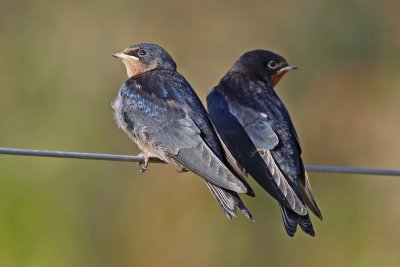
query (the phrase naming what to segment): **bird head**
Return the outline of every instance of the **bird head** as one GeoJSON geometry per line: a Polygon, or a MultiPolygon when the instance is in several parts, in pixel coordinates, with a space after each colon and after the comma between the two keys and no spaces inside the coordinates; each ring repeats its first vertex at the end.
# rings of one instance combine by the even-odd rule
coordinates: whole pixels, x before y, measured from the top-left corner
{"type": "Polygon", "coordinates": [[[282,57],[270,51],[264,50],[254,50],[244,53],[236,62],[229,72],[237,72],[242,74],[251,76],[257,78],[259,78],[269,83],[273,88],[280,80],[288,71],[293,69],[297,69],[297,66],[288,64],[286,60],[282,57]]]}
{"type": "Polygon", "coordinates": [[[127,71],[127,74],[129,78],[133,76],[141,74],[149,71],[157,69],[162,70],[176,70],[176,64],[168,52],[161,47],[155,44],[145,43],[141,43],[139,44],[131,45],[123,51],[119,53],[111,54],[115,57],[121,59],[125,66],[127,71]]]}

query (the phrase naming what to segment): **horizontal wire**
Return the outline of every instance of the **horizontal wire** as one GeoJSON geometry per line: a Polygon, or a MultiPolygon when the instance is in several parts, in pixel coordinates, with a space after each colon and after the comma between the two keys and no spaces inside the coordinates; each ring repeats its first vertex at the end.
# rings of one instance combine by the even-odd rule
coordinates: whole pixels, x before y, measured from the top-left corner
{"type": "MultiPolygon", "coordinates": [[[[125,155],[90,153],[72,152],[58,151],[40,150],[28,149],[6,148],[0,148],[0,154],[11,155],[33,156],[40,157],[53,157],[62,158],[85,159],[97,160],[118,161],[136,162],[140,163],[144,161],[144,157],[140,155],[135,156],[125,155]]],[[[388,169],[362,168],[351,167],[335,166],[309,165],[305,165],[306,170],[312,172],[346,173],[357,174],[377,175],[394,176],[400,176],[400,170],[388,169]]],[[[155,163],[164,163],[163,161],[156,158],[152,158],[148,161],[155,163]]]]}
{"type": "MultiPolygon", "coordinates": [[[[121,161],[136,162],[140,163],[144,161],[144,157],[140,155],[135,156],[125,155],[106,154],[94,153],[71,152],[59,151],[40,150],[28,149],[6,148],[0,148],[0,154],[15,155],[29,156],[44,157],[69,158],[76,159],[102,160],[113,161],[121,161]]],[[[152,158],[148,161],[155,163],[165,163],[157,158],[152,158]]]]}
{"type": "Polygon", "coordinates": [[[334,166],[312,165],[305,165],[306,170],[312,172],[320,172],[341,173],[361,174],[370,175],[375,175],[396,176],[400,176],[400,170],[390,169],[386,169],[366,168],[350,167],[338,166],[334,166]]]}

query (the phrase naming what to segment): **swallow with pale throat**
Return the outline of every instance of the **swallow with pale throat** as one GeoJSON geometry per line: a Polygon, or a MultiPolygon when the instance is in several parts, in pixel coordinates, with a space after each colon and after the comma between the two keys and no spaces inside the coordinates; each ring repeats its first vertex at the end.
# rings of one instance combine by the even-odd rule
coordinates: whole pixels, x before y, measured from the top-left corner
{"type": "Polygon", "coordinates": [[[155,44],[141,43],[142,44],[131,45],[122,52],[113,54],[114,57],[121,59],[126,68],[128,79],[121,87],[113,106],[116,121],[119,126],[139,147],[145,160],[141,164],[141,171],[147,170],[149,158],[157,158],[165,162],[176,166],[179,172],[190,170],[204,179],[208,187],[228,218],[236,215],[236,206],[240,209],[246,217],[253,220],[252,215],[244,205],[238,194],[242,192],[254,197],[254,192],[245,181],[241,172],[232,167],[226,162],[221,144],[211,123],[207,112],[191,86],[181,74],[177,72],[177,67],[175,62],[166,50],[155,44]]]}
{"type": "Polygon", "coordinates": [[[288,64],[284,58],[272,52],[264,50],[255,50],[243,54],[215,87],[210,90],[207,99],[208,112],[225,149],[236,160],[236,164],[242,168],[255,179],[262,188],[278,201],[287,234],[293,237],[299,224],[303,231],[312,236],[316,235],[307,209],[311,210],[316,216],[322,219],[322,215],[314,199],[310,184],[301,156],[302,152],[297,134],[287,110],[275,91],[274,87],[287,72],[298,67],[288,64]]]}

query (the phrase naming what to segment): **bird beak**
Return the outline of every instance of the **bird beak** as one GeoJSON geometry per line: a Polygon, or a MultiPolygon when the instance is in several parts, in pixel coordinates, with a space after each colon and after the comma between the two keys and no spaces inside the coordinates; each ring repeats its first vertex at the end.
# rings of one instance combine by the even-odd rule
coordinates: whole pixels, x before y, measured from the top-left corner
{"type": "Polygon", "coordinates": [[[139,60],[139,58],[131,55],[128,55],[124,53],[119,52],[121,53],[116,53],[112,54],[112,56],[120,59],[128,59],[139,60]]]}
{"type": "Polygon", "coordinates": [[[295,65],[288,65],[282,68],[278,71],[278,74],[283,73],[285,73],[291,70],[295,70],[299,68],[295,65]]]}
{"type": "Polygon", "coordinates": [[[292,70],[297,69],[297,66],[293,65],[290,65],[286,63],[284,63],[283,67],[276,72],[276,74],[274,74],[271,81],[271,84],[274,88],[276,85],[280,80],[288,71],[292,70]]]}

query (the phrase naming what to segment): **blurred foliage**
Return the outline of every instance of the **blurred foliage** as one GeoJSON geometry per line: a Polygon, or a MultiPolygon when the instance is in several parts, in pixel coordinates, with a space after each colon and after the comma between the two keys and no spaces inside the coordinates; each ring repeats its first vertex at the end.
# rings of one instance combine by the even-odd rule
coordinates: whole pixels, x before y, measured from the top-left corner
{"type": "MultiPolygon", "coordinates": [[[[0,0],[0,147],[10,147],[134,154],[139,150],[114,124],[111,105],[120,85],[126,79],[124,65],[111,57],[111,53],[120,51],[130,44],[141,42],[155,42],[166,48],[177,61],[180,72],[187,77],[204,102],[208,88],[215,85],[235,60],[245,51],[257,48],[270,49],[284,55],[289,62],[297,64],[301,69],[286,76],[277,88],[291,113],[301,139],[306,163],[389,168],[399,168],[400,77],[397,73],[400,55],[400,2],[394,0],[374,1],[346,0],[332,1],[209,1],[76,1],[22,1],[0,0]]],[[[141,174],[135,164],[126,163],[0,156],[0,266],[254,266],[399,266],[400,182],[399,178],[310,173],[316,197],[325,218],[321,223],[313,216],[317,237],[311,238],[300,232],[293,239],[287,238],[276,203],[252,182],[259,197],[243,199],[256,217],[256,223],[251,223],[241,216],[231,222],[227,221],[200,179],[192,174],[177,174],[172,167],[153,163],[148,172],[141,174]]]]}

